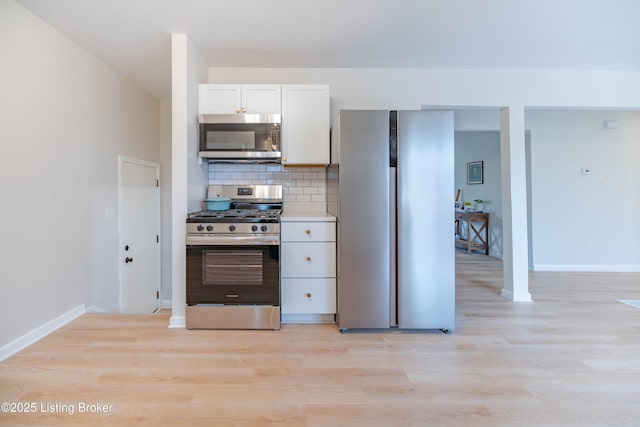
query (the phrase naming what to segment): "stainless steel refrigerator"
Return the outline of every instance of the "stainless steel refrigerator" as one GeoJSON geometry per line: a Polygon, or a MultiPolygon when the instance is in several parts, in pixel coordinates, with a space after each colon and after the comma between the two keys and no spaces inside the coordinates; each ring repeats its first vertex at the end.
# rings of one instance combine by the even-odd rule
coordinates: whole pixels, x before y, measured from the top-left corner
{"type": "Polygon", "coordinates": [[[328,171],[328,208],[338,219],[338,283],[337,287],[338,325],[341,330],[361,328],[439,329],[450,333],[455,326],[454,179],[454,117],[452,111],[407,111],[341,110],[332,130],[332,161],[328,171]]]}

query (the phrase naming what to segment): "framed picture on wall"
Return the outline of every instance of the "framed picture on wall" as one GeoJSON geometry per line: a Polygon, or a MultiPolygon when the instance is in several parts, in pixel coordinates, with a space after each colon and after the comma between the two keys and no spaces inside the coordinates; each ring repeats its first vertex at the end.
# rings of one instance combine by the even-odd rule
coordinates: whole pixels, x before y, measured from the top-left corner
{"type": "Polygon", "coordinates": [[[483,161],[478,161],[472,162],[467,163],[467,184],[483,184],[483,161]]]}

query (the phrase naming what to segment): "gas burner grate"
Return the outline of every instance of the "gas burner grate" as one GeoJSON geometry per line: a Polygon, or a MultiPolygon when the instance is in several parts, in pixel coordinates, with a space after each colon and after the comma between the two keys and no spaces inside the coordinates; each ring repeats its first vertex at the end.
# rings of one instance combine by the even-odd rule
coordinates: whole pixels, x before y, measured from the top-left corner
{"type": "Polygon", "coordinates": [[[247,219],[277,219],[281,213],[281,209],[270,209],[266,210],[254,209],[231,209],[224,211],[206,211],[196,212],[189,215],[189,219],[195,220],[200,219],[206,220],[211,219],[238,220],[247,219]]]}

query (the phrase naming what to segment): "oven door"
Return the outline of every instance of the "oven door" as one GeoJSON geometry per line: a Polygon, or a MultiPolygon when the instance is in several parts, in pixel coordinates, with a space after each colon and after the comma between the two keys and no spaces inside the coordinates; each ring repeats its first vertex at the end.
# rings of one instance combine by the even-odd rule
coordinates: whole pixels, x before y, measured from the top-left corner
{"type": "Polygon", "coordinates": [[[249,240],[229,238],[218,238],[214,244],[205,244],[201,242],[187,245],[186,256],[187,267],[186,276],[186,301],[188,305],[201,304],[239,304],[280,305],[280,297],[279,244],[261,242],[253,243],[249,240]]]}

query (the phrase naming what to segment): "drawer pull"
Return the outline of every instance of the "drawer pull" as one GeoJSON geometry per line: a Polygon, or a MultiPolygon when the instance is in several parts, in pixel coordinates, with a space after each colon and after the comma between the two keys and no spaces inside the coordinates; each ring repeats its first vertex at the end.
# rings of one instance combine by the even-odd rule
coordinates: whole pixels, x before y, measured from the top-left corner
{"type": "Polygon", "coordinates": [[[306,297],[309,298],[311,298],[312,294],[311,296],[311,293],[306,293],[306,297]]]}
{"type": "Polygon", "coordinates": [[[311,257],[308,256],[304,259],[309,262],[311,261],[311,257]]]}
{"type": "Polygon", "coordinates": [[[304,232],[308,235],[312,234],[311,233],[311,230],[308,229],[304,232]]]}

